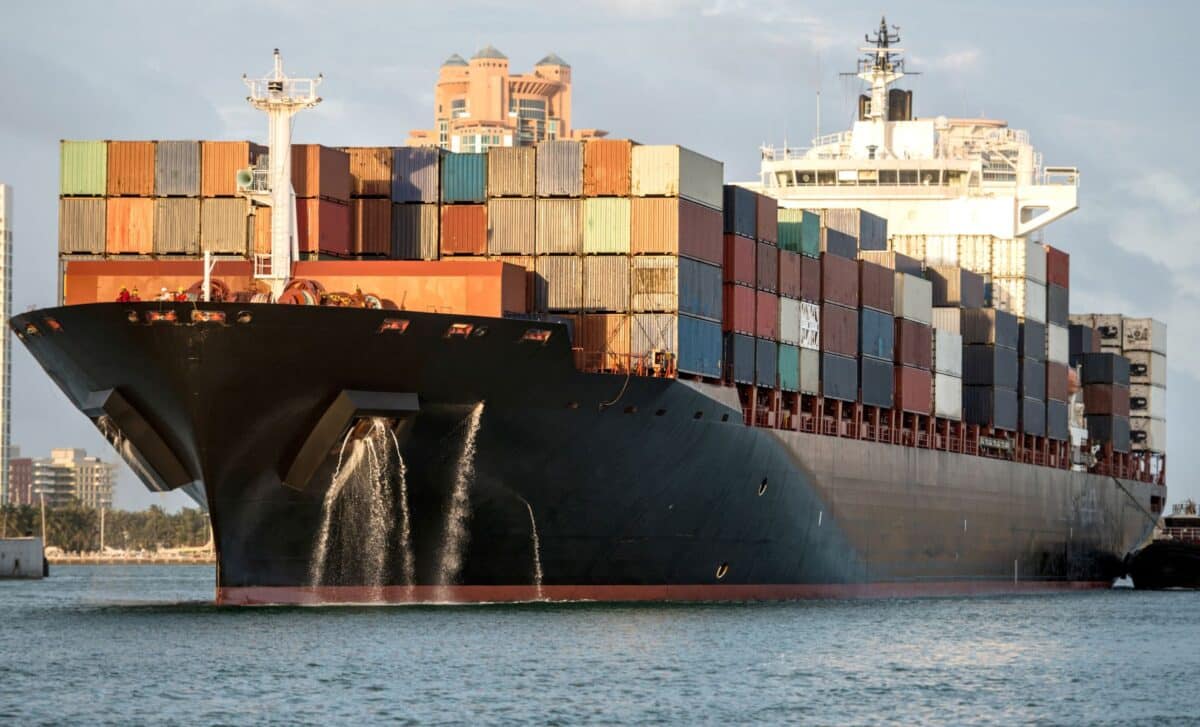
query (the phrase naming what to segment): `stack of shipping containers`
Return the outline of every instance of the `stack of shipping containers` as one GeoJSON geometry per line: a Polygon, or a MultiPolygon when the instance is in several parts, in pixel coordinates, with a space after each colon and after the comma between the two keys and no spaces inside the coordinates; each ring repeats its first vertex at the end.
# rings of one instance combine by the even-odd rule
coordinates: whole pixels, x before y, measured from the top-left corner
{"type": "MultiPolygon", "coordinates": [[[[815,395],[820,392],[821,347],[820,340],[821,277],[820,254],[820,216],[815,212],[797,209],[778,209],[777,213],[778,223],[778,245],[780,253],[781,296],[787,298],[791,287],[792,264],[798,265],[799,317],[798,388],[801,393],[815,395]],[[790,281],[785,283],[785,275],[790,281]]],[[[792,305],[781,299],[781,315],[784,307],[792,305]]]]}
{"type": "Polygon", "coordinates": [[[301,258],[318,259],[322,257],[349,258],[354,254],[351,238],[350,177],[349,155],[345,151],[316,144],[292,146],[292,184],[296,195],[297,237],[301,258]]]}
{"type": "Polygon", "coordinates": [[[1018,319],[1017,396],[1018,419],[1017,428],[1029,434],[1044,435],[1046,418],[1045,401],[1046,298],[1046,250],[1039,244],[1027,239],[1014,239],[994,240],[992,248],[992,304],[994,308],[1010,313],[1018,319]]]}
{"type": "MultiPolygon", "coordinates": [[[[250,203],[238,193],[237,175],[240,171],[253,167],[261,158],[266,165],[266,149],[245,141],[202,141],[200,145],[200,253],[209,252],[215,255],[246,255],[249,251],[250,203]]],[[[305,245],[302,239],[300,243],[302,251],[305,245]]],[[[299,202],[297,211],[299,219],[299,202]]]]}
{"type": "Polygon", "coordinates": [[[859,266],[857,260],[857,240],[849,235],[822,225],[821,230],[820,279],[820,345],[821,349],[820,392],[827,400],[854,402],[859,398],[859,266]]]}
{"type": "Polygon", "coordinates": [[[201,206],[201,144],[197,141],[157,141],[154,150],[154,190],[155,200],[153,253],[160,258],[196,256],[200,250],[201,206]]]}
{"type": "Polygon", "coordinates": [[[1114,452],[1125,453],[1130,451],[1130,422],[1129,361],[1120,355],[1115,353],[1086,353],[1081,355],[1081,378],[1083,386],[1083,395],[1089,441],[1110,444],[1114,452]]]}
{"type": "MultiPolygon", "coordinates": [[[[585,164],[585,146],[581,141],[540,141],[536,156],[536,185],[539,198],[582,199],[581,261],[582,299],[579,341],[586,357],[602,356],[600,370],[630,370],[633,366],[632,343],[630,238],[631,226],[631,171],[632,155],[630,142],[614,140],[592,149],[590,165],[585,164]],[[585,169],[590,172],[590,196],[584,196],[585,169]]],[[[596,360],[587,360],[587,368],[597,368],[596,360]]],[[[653,296],[645,296],[647,304],[657,303],[653,296]]]]}
{"type": "Polygon", "coordinates": [[[1046,436],[1053,441],[1069,441],[1069,407],[1070,389],[1069,368],[1070,360],[1069,305],[1069,257],[1067,253],[1045,244],[1046,262],[1047,302],[1045,360],[1046,390],[1046,436]]]}
{"type": "Polygon", "coordinates": [[[897,326],[893,313],[896,288],[893,281],[893,270],[868,260],[860,260],[858,264],[859,270],[859,298],[860,302],[859,321],[860,356],[859,375],[860,400],[863,404],[888,409],[893,407],[893,390],[895,382],[895,364],[899,362],[898,350],[895,345],[897,326]]]}
{"type": "Polygon", "coordinates": [[[1016,317],[1002,310],[984,307],[960,310],[960,332],[963,338],[963,398],[964,422],[1010,432],[1017,432],[1019,416],[1017,389],[1019,374],[1017,350],[1019,339],[1019,327],[1016,317]]]}
{"type": "MultiPolygon", "coordinates": [[[[489,228],[486,184],[487,164],[487,155],[482,153],[440,154],[439,181],[439,190],[441,225],[440,245],[442,257],[461,255],[486,256],[488,251],[488,236],[489,228]]],[[[437,154],[436,150],[428,150],[433,154],[437,154]]]]}
{"type": "Polygon", "coordinates": [[[447,223],[455,237],[453,246],[465,249],[482,249],[486,236],[486,219],[484,210],[477,206],[453,210],[448,221],[444,219],[439,204],[441,192],[440,150],[426,147],[399,147],[392,150],[390,193],[392,204],[392,249],[394,257],[401,260],[438,260],[441,243],[441,229],[447,223]]]}
{"type": "Polygon", "coordinates": [[[1166,326],[1160,322],[1147,318],[1123,318],[1122,323],[1122,342],[1123,355],[1130,361],[1130,414],[1131,446],[1134,451],[1165,452],[1166,442],[1166,387],[1165,372],[1166,350],[1166,326]],[[1159,376],[1151,378],[1152,369],[1159,376]]]}
{"type": "Polygon", "coordinates": [[[107,145],[107,165],[105,185],[106,203],[106,255],[147,256],[154,254],[155,213],[156,203],[154,199],[155,143],[144,141],[109,141],[107,145]]]}
{"type": "Polygon", "coordinates": [[[775,381],[760,381],[756,367],[756,355],[760,333],[765,333],[768,341],[772,340],[771,331],[777,327],[778,312],[772,313],[765,311],[763,321],[758,320],[757,220],[758,206],[756,194],[749,190],[734,186],[725,186],[723,192],[723,298],[724,360],[728,379],[737,384],[773,386],[775,381]]]}
{"type": "Polygon", "coordinates": [[[924,278],[918,262],[903,255],[883,253],[888,256],[894,279],[896,368],[895,375],[895,408],[901,412],[925,415],[933,413],[934,386],[933,367],[932,283],[924,278]]]}
{"type": "Polygon", "coordinates": [[[349,147],[341,150],[348,155],[350,186],[350,251],[353,256],[362,259],[384,259],[397,256],[393,246],[392,173],[393,151],[390,147],[349,147]]]}
{"type": "Polygon", "coordinates": [[[106,245],[107,141],[63,141],[61,145],[59,221],[59,248],[61,256],[99,257],[105,255],[106,245]]]}
{"type": "Polygon", "coordinates": [[[983,308],[984,302],[984,281],[982,276],[953,264],[929,266],[924,273],[930,282],[934,307],[932,312],[934,347],[934,411],[937,416],[960,422],[963,417],[963,337],[961,333],[963,310],[983,308]]]}

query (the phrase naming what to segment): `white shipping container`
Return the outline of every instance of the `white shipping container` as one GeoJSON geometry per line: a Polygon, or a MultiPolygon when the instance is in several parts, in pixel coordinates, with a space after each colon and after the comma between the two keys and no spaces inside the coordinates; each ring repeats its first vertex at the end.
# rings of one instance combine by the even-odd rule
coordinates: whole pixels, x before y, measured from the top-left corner
{"type": "Polygon", "coordinates": [[[678,319],[677,314],[649,313],[631,315],[631,353],[635,362],[640,359],[652,361],[652,351],[678,351],[678,319]]]}
{"type": "Polygon", "coordinates": [[[953,420],[962,420],[962,379],[942,373],[935,373],[933,386],[934,412],[936,416],[953,420]]]}
{"type": "Polygon", "coordinates": [[[994,277],[1015,278],[1026,278],[1045,285],[1046,281],[1046,251],[1042,245],[1026,238],[996,239],[992,245],[992,268],[990,272],[994,277]]]}
{"type": "Polygon", "coordinates": [[[678,310],[679,276],[679,258],[675,256],[661,255],[633,256],[631,266],[631,303],[633,311],[662,312],[674,312],[678,310]]]}
{"type": "Polygon", "coordinates": [[[815,351],[820,351],[820,304],[804,301],[800,301],[800,335],[798,344],[803,349],[815,351]]]}
{"type": "Polygon", "coordinates": [[[958,237],[954,235],[931,235],[926,237],[924,261],[927,266],[958,266],[959,255],[958,244],[958,237]]]}
{"type": "Polygon", "coordinates": [[[1167,335],[1165,323],[1149,318],[1123,318],[1122,323],[1122,347],[1124,351],[1143,350],[1166,354],[1167,335]]]}
{"type": "Polygon", "coordinates": [[[956,334],[961,334],[961,315],[962,309],[958,307],[934,307],[932,310],[932,326],[936,329],[942,330],[956,334]]]}
{"type": "Polygon", "coordinates": [[[1130,351],[1122,355],[1129,359],[1130,367],[1130,378],[1131,384],[1149,384],[1165,388],[1167,384],[1167,378],[1166,357],[1162,354],[1146,351],[1130,351]]]}
{"type": "Polygon", "coordinates": [[[1122,316],[1118,314],[1097,314],[1092,316],[1093,322],[1092,326],[1099,331],[1102,346],[1113,346],[1120,348],[1122,344],[1122,316]]]}
{"type": "Polygon", "coordinates": [[[1095,316],[1092,314],[1069,314],[1069,324],[1080,325],[1095,328],[1095,316]]]}
{"type": "Polygon", "coordinates": [[[933,332],[933,359],[934,369],[936,373],[962,378],[962,355],[963,349],[962,336],[957,333],[935,328],[933,332]]]}
{"type": "Polygon", "coordinates": [[[1166,391],[1165,387],[1142,384],[1130,384],[1130,406],[1131,416],[1144,416],[1166,420],[1166,391]]]}
{"type": "Polygon", "coordinates": [[[1047,317],[1046,286],[1029,278],[992,278],[992,307],[1011,313],[1017,317],[1045,324],[1047,317]]]}
{"type": "Polygon", "coordinates": [[[801,348],[799,355],[799,388],[802,393],[817,394],[820,390],[820,352],[814,348],[801,348]]]}
{"type": "Polygon", "coordinates": [[[1046,328],[1047,343],[1046,348],[1046,355],[1047,361],[1066,365],[1069,361],[1069,328],[1050,324],[1046,328]]]}
{"type": "Polygon", "coordinates": [[[958,240],[958,265],[963,268],[981,274],[991,274],[992,266],[992,238],[988,236],[960,236],[958,240]]]}
{"type": "Polygon", "coordinates": [[[928,280],[903,273],[895,273],[894,303],[895,317],[909,320],[924,324],[929,325],[932,319],[932,284],[928,280]]]}
{"type": "Polygon", "coordinates": [[[779,302],[780,341],[788,344],[799,345],[802,336],[801,319],[801,301],[784,297],[780,297],[779,302]]]}
{"type": "Polygon", "coordinates": [[[889,235],[888,249],[892,251],[900,253],[919,260],[924,260],[926,256],[926,236],[922,235],[912,235],[903,234],[899,235],[889,235]]]}
{"type": "Polygon", "coordinates": [[[1165,452],[1166,444],[1166,422],[1162,420],[1136,416],[1130,418],[1131,447],[1135,451],[1165,452]]]}
{"type": "Polygon", "coordinates": [[[679,146],[641,145],[632,148],[632,196],[681,197],[715,209],[721,209],[723,205],[723,163],[679,146]]]}

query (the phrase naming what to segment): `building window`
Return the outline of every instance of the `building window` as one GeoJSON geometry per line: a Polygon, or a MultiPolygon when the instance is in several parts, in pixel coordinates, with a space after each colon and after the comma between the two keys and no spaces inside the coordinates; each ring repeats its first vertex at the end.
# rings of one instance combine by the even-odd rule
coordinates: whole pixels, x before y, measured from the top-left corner
{"type": "Polygon", "coordinates": [[[553,140],[558,138],[558,127],[559,121],[556,119],[552,119],[547,122],[546,135],[546,139],[553,140]]]}
{"type": "Polygon", "coordinates": [[[466,109],[466,99],[453,99],[451,102],[451,118],[460,118],[468,116],[468,113],[466,109]]]}
{"type": "Polygon", "coordinates": [[[439,147],[446,148],[448,141],[448,121],[443,119],[438,121],[438,125],[439,147]]]}

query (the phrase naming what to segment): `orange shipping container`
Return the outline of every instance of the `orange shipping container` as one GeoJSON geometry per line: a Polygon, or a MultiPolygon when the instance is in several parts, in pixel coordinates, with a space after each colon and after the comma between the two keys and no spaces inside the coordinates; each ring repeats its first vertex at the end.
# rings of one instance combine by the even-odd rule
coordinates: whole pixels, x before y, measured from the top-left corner
{"type": "Polygon", "coordinates": [[[357,199],[352,201],[351,220],[351,237],[354,255],[387,256],[391,254],[391,222],[392,212],[390,199],[357,199]]]}
{"type": "Polygon", "coordinates": [[[266,151],[263,147],[244,141],[203,141],[201,148],[201,195],[205,197],[236,196],[238,192],[236,177],[238,171],[252,166],[254,159],[266,151]]]}
{"type": "Polygon", "coordinates": [[[719,265],[723,265],[723,220],[721,212],[678,198],[635,197],[631,201],[631,253],[636,254],[669,254],[680,255],[719,265]]]}
{"type": "Polygon", "coordinates": [[[271,254],[271,230],[272,208],[265,206],[256,206],[252,209],[254,213],[253,228],[253,252],[257,254],[271,254]]]}
{"type": "Polygon", "coordinates": [[[300,252],[307,255],[321,254],[345,257],[351,255],[349,206],[326,200],[304,199],[297,201],[297,235],[300,252]]]}
{"type": "Polygon", "coordinates": [[[348,202],[350,198],[350,163],[349,154],[338,149],[315,144],[297,145],[292,145],[292,182],[297,198],[322,198],[337,201],[348,202]]]}
{"type": "Polygon", "coordinates": [[[108,199],[106,213],[106,254],[152,254],[153,248],[154,214],[155,200],[151,198],[116,197],[108,199]]]}
{"type": "Polygon", "coordinates": [[[393,150],[389,147],[349,147],[345,149],[349,156],[349,169],[352,197],[381,197],[390,198],[391,194],[393,150]]]}
{"type": "Polygon", "coordinates": [[[487,253],[487,217],[485,205],[448,205],[441,208],[441,254],[446,255],[462,254],[483,255],[487,253]]]}
{"type": "Polygon", "coordinates": [[[152,196],[154,192],[155,166],[155,143],[151,141],[111,141],[108,145],[107,195],[112,196],[152,196]]]}
{"type": "Polygon", "coordinates": [[[584,169],[583,192],[585,196],[631,196],[631,159],[633,142],[626,140],[604,139],[592,139],[584,143],[584,169]]]}
{"type": "Polygon", "coordinates": [[[628,370],[631,350],[631,317],[627,314],[585,314],[579,316],[575,338],[576,342],[578,365],[585,370],[594,371],[621,371],[628,370]]]}

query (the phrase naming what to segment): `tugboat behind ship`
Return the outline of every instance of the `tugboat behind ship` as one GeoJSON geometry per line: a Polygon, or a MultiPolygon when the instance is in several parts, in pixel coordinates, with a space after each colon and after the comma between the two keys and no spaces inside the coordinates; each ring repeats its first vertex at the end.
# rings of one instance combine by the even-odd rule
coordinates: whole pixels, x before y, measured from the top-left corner
{"type": "Polygon", "coordinates": [[[1195,502],[1190,500],[1174,505],[1172,514],[1163,518],[1161,527],[1157,528],[1151,542],[1130,556],[1129,572],[1134,582],[1135,588],[1151,590],[1174,589],[1200,589],[1200,515],[1195,502]]]}

